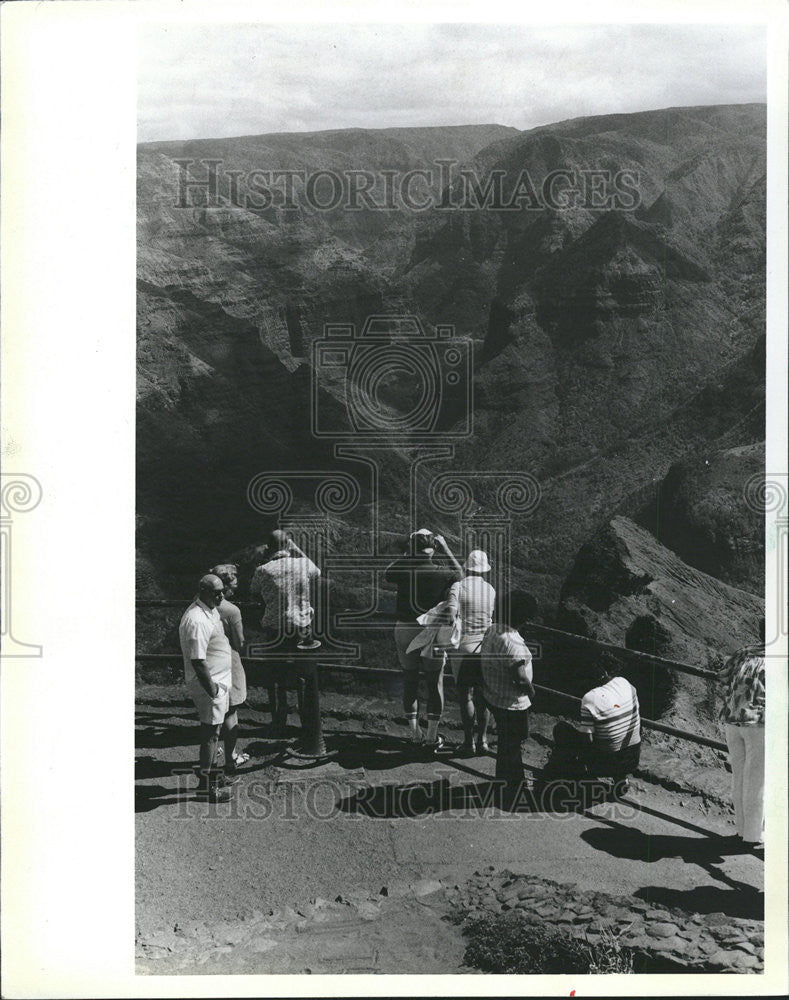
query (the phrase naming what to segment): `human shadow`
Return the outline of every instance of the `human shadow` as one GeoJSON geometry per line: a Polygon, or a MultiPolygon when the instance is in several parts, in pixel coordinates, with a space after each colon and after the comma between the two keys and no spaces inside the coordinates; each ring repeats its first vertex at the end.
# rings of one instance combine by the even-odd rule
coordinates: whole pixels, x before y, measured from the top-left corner
{"type": "Polygon", "coordinates": [[[593,848],[623,859],[652,863],[671,858],[703,866],[722,864],[726,856],[742,853],[740,849],[730,844],[728,840],[717,836],[697,837],[646,833],[637,827],[629,827],[600,817],[599,821],[604,826],[584,831],[580,836],[593,848]]]}
{"type": "MultiPolygon", "coordinates": [[[[597,817],[601,826],[581,833],[581,838],[593,848],[623,859],[634,860],[644,863],[654,863],[668,858],[677,859],[695,865],[705,872],[709,878],[726,886],[726,891],[718,887],[698,886],[688,891],[656,888],[666,905],[676,905],[686,909],[708,906],[714,900],[715,910],[697,909],[697,912],[723,912],[733,916],[740,915],[733,910],[740,907],[753,908],[759,905],[754,895],[759,893],[753,885],[731,877],[719,867],[727,856],[742,854],[742,848],[727,838],[712,835],[701,837],[650,834],[633,827],[626,827],[612,819],[597,817]],[[675,897],[674,904],[668,901],[675,897]]],[[[652,888],[648,887],[640,893],[652,892],[652,888]]]]}
{"type": "MultiPolygon", "coordinates": [[[[425,767],[450,766],[484,779],[485,773],[464,766],[451,758],[451,750],[444,754],[435,754],[412,744],[407,738],[374,733],[364,733],[324,730],[325,756],[315,758],[298,756],[299,740],[305,735],[301,728],[289,727],[284,737],[270,737],[246,743],[243,749],[255,758],[276,755],[278,766],[288,770],[310,771],[319,770],[328,762],[344,770],[353,771],[383,772],[411,765],[421,765],[425,767]]],[[[261,766],[255,759],[248,769],[255,770],[271,764],[271,759],[261,766]]]]}
{"type": "Polygon", "coordinates": [[[140,749],[158,749],[199,745],[199,724],[197,720],[181,724],[168,719],[165,724],[157,725],[138,725],[135,732],[135,746],[140,749]]]}
{"type": "Polygon", "coordinates": [[[328,731],[326,735],[328,748],[332,754],[332,758],[340,767],[350,770],[364,769],[368,771],[381,772],[413,764],[423,764],[427,765],[439,763],[444,759],[441,755],[428,753],[421,746],[414,746],[407,738],[375,733],[349,733],[328,731]]]}
{"type": "Polygon", "coordinates": [[[452,784],[446,775],[433,780],[403,784],[385,784],[361,788],[342,798],[337,803],[338,811],[382,819],[411,818],[418,816],[454,811],[483,815],[491,808],[510,813],[554,813],[581,812],[600,802],[603,791],[597,783],[535,782],[525,781],[514,787],[499,779],[479,775],[483,780],[473,782],[452,784]]]}
{"type": "Polygon", "coordinates": [[[163,708],[170,708],[174,709],[181,708],[188,708],[194,710],[194,702],[189,698],[165,699],[160,699],[144,697],[140,700],[139,704],[146,707],[163,708]]]}
{"type": "Polygon", "coordinates": [[[143,781],[158,778],[167,778],[186,773],[192,773],[198,767],[197,763],[192,765],[182,761],[176,762],[159,760],[149,755],[143,755],[135,758],[135,781],[143,781]]]}
{"type": "Polygon", "coordinates": [[[705,913],[723,913],[729,916],[764,921],[764,893],[753,886],[744,885],[740,888],[730,888],[726,889],[716,886],[697,886],[689,890],[672,889],[662,886],[646,886],[636,891],[634,895],[647,901],[669,907],[681,909],[686,912],[705,913]]]}
{"type": "MultiPolygon", "coordinates": [[[[149,812],[163,805],[175,805],[180,803],[184,800],[184,796],[169,788],[159,785],[137,785],[135,789],[135,813],[149,812]]],[[[189,794],[188,798],[196,797],[189,794]]]]}

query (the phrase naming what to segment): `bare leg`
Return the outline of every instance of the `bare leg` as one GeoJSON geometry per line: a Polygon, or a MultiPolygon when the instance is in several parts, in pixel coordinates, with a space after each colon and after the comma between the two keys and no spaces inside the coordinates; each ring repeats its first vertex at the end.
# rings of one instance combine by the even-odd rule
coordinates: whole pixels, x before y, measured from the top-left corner
{"type": "Polygon", "coordinates": [[[200,775],[200,785],[204,787],[208,786],[216,754],[220,729],[219,725],[200,723],[200,753],[199,757],[200,775]]]}
{"type": "Polygon", "coordinates": [[[473,733],[475,718],[475,705],[471,695],[473,690],[468,684],[461,684],[457,689],[460,712],[464,735],[464,746],[471,747],[473,743],[473,733]]]}
{"type": "Polygon", "coordinates": [[[430,671],[425,674],[428,689],[427,710],[428,721],[427,740],[428,744],[435,743],[438,737],[438,727],[443,711],[444,700],[443,695],[443,669],[430,671]]]}
{"type": "Polygon", "coordinates": [[[222,731],[225,755],[225,766],[229,768],[233,767],[233,754],[236,744],[238,732],[238,719],[237,710],[233,709],[227,713],[223,724],[222,731]]]}
{"type": "Polygon", "coordinates": [[[490,716],[490,711],[483,697],[480,684],[474,688],[474,702],[476,709],[476,717],[478,725],[478,741],[480,745],[487,744],[487,733],[490,716]]]}
{"type": "Polygon", "coordinates": [[[406,717],[418,712],[418,703],[419,673],[415,670],[403,671],[403,709],[406,715],[406,717]]]}

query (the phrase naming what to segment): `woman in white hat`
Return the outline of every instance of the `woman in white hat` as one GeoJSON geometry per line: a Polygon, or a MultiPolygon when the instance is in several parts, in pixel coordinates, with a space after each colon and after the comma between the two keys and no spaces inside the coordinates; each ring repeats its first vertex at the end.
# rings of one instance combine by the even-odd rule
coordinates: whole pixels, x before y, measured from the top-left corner
{"type": "Polygon", "coordinates": [[[449,609],[455,611],[461,622],[461,635],[458,647],[451,655],[450,661],[457,691],[464,734],[463,753],[472,755],[475,750],[473,735],[476,720],[478,727],[476,753],[488,751],[487,734],[489,712],[482,696],[482,681],[478,654],[485,634],[492,622],[496,593],[485,577],[491,570],[487,555],[483,550],[472,550],[464,563],[465,577],[450,588],[448,597],[449,609]]]}

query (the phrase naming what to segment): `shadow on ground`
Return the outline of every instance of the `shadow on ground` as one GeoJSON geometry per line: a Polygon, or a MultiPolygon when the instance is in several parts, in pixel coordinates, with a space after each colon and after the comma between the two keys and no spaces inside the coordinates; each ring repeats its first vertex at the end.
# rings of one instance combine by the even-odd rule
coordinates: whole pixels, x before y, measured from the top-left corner
{"type": "Polygon", "coordinates": [[[729,916],[764,921],[764,894],[751,886],[743,885],[741,887],[724,889],[716,886],[698,886],[690,890],[671,889],[661,886],[646,886],[636,891],[634,895],[648,902],[681,909],[686,912],[705,913],[723,913],[729,916]]]}

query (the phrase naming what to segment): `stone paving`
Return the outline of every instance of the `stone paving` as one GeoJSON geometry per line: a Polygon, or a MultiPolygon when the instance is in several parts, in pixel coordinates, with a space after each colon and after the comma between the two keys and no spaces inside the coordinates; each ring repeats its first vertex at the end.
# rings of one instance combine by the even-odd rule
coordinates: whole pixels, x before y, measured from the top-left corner
{"type": "Polygon", "coordinates": [[[733,917],[720,913],[698,914],[656,905],[635,897],[619,897],[600,892],[580,891],[576,883],[562,883],[528,875],[497,871],[490,867],[448,893],[449,903],[465,913],[520,911],[526,923],[549,924],[573,936],[597,943],[607,931],[617,936],[621,945],[652,959],[666,959],[691,971],[720,972],[759,972],[763,970],[764,950],[763,922],[733,917]]]}
{"type": "Polygon", "coordinates": [[[634,968],[647,967],[657,971],[760,973],[764,967],[763,923],[717,913],[691,914],[635,898],[581,890],[575,885],[489,867],[461,885],[434,878],[383,888],[376,894],[350,890],[332,900],[315,898],[303,904],[262,913],[257,911],[244,920],[211,923],[190,921],[150,933],[137,924],[137,972],[151,974],[214,973],[397,973],[405,970],[423,973],[474,972],[463,964],[465,920],[475,915],[516,912],[525,924],[545,925],[593,945],[609,934],[634,953],[634,968]]]}

